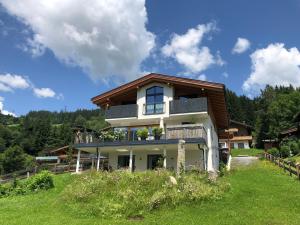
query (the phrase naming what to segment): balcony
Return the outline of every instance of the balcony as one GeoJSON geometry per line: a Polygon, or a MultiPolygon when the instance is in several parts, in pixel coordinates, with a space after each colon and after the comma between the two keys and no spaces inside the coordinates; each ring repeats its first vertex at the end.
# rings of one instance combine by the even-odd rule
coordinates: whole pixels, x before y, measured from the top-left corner
{"type": "Polygon", "coordinates": [[[106,110],[105,114],[105,118],[107,119],[124,118],[137,117],[137,108],[138,110],[137,104],[129,104],[127,105],[123,105],[111,106],[110,108],[106,110]]]}
{"type": "Polygon", "coordinates": [[[143,115],[152,115],[161,114],[165,113],[165,104],[164,102],[162,103],[146,104],[143,105],[143,115]]]}
{"type": "Polygon", "coordinates": [[[190,124],[186,125],[167,126],[164,134],[159,140],[155,140],[153,136],[149,136],[146,140],[130,140],[126,134],[125,138],[119,139],[115,137],[109,140],[105,140],[98,135],[95,135],[95,133],[91,134],[87,132],[78,133],[76,134],[75,143],[76,147],[98,147],[121,146],[145,145],[166,144],[177,144],[179,139],[183,139],[188,143],[207,144],[207,134],[205,129],[202,124],[190,124]]]}
{"type": "Polygon", "coordinates": [[[170,102],[170,114],[193,113],[198,112],[207,112],[208,108],[207,103],[207,99],[206,97],[202,97],[200,98],[182,99],[178,100],[174,100],[170,102]]]}

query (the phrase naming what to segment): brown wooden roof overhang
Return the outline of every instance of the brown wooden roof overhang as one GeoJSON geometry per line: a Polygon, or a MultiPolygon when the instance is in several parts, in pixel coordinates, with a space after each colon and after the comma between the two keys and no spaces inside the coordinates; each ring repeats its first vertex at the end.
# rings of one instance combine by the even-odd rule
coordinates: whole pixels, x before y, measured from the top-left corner
{"type": "Polygon", "coordinates": [[[110,99],[119,95],[122,95],[146,85],[153,82],[159,82],[168,84],[173,85],[178,85],[204,89],[207,90],[207,95],[211,102],[214,114],[219,128],[227,128],[229,124],[229,119],[226,105],[225,94],[225,85],[223,84],[217,83],[198,80],[165,75],[155,73],[151,73],[133,81],[120,86],[116,88],[96,96],[91,99],[92,102],[97,105],[102,107],[106,105],[110,100],[110,99]]]}

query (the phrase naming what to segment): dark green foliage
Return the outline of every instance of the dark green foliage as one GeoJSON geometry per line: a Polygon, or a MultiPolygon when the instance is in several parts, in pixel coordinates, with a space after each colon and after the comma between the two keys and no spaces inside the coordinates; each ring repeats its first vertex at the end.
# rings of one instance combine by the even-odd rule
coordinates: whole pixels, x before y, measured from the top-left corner
{"type": "Polygon", "coordinates": [[[33,192],[36,192],[40,190],[47,190],[54,187],[53,175],[50,172],[46,171],[41,171],[41,172],[33,176],[26,180],[19,180],[15,179],[10,183],[5,184],[1,185],[0,183],[0,198],[3,197],[15,195],[22,195],[33,192]]]}
{"type": "Polygon", "coordinates": [[[25,153],[24,152],[21,147],[17,146],[12,146],[14,147],[9,147],[0,157],[0,161],[1,169],[3,170],[2,173],[8,173],[13,172],[19,170],[25,169],[34,165],[34,161],[33,157],[30,156],[25,153]]]}
{"type": "Polygon", "coordinates": [[[23,169],[24,167],[24,163],[19,163],[24,161],[24,153],[35,156],[44,154],[49,150],[68,145],[73,142],[74,138],[72,127],[78,125],[98,131],[107,126],[104,120],[103,112],[98,109],[94,110],[78,110],[74,112],[65,112],[33,111],[28,113],[27,115],[16,118],[9,116],[0,115],[0,172],[10,172],[23,169]],[[21,160],[16,164],[12,163],[8,163],[6,155],[11,154],[9,148],[18,145],[22,151],[17,151],[13,160],[21,160]],[[4,159],[5,167],[3,164],[3,157],[4,159]]]}
{"type": "Polygon", "coordinates": [[[47,190],[54,187],[53,178],[52,174],[50,172],[46,171],[42,171],[36,175],[31,177],[26,181],[25,185],[29,191],[37,191],[41,189],[47,190]]]}
{"type": "Polygon", "coordinates": [[[227,89],[226,92],[226,97],[227,107],[230,117],[230,119],[242,122],[245,122],[250,125],[254,125],[255,116],[254,103],[251,99],[243,95],[241,96],[237,96],[235,92],[232,91],[227,89]]]}
{"type": "Polygon", "coordinates": [[[267,152],[272,155],[276,157],[280,157],[280,154],[279,149],[275,148],[270,148],[272,149],[268,149],[267,152]]]}

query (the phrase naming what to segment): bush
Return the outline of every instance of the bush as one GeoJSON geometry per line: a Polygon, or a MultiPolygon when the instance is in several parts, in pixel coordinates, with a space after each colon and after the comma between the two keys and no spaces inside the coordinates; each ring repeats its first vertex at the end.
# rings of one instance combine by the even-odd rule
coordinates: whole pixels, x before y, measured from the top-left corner
{"type": "Polygon", "coordinates": [[[9,187],[6,185],[1,185],[0,183],[0,197],[3,197],[9,195],[9,187]]]}
{"type": "Polygon", "coordinates": [[[51,173],[50,172],[45,170],[46,171],[42,171],[36,175],[31,177],[27,180],[26,185],[28,189],[28,190],[32,191],[36,191],[42,189],[47,190],[54,187],[53,177],[51,173]]]}
{"type": "Polygon", "coordinates": [[[121,171],[95,173],[97,172],[92,172],[78,176],[73,183],[66,187],[61,196],[62,202],[77,212],[79,211],[83,214],[104,217],[132,217],[139,216],[156,209],[175,206],[180,204],[194,202],[209,199],[218,199],[229,187],[227,183],[219,181],[213,184],[209,183],[206,175],[197,173],[187,173],[180,178],[177,185],[172,184],[170,181],[171,172],[163,170],[152,171],[131,173],[121,171]]]}
{"type": "Polygon", "coordinates": [[[19,180],[15,178],[12,182],[4,185],[0,185],[0,197],[2,197],[14,195],[22,195],[40,190],[47,190],[53,187],[54,187],[53,177],[51,173],[47,171],[43,171],[25,180],[19,180]]]}
{"type": "Polygon", "coordinates": [[[154,136],[159,136],[160,137],[162,135],[163,129],[158,127],[154,127],[152,131],[154,136]]]}
{"type": "Polygon", "coordinates": [[[276,148],[270,148],[272,149],[268,149],[267,152],[272,155],[276,157],[279,157],[280,155],[280,153],[278,149],[276,148]]]}
{"type": "Polygon", "coordinates": [[[282,146],[281,146],[279,150],[280,154],[281,159],[282,158],[286,158],[290,156],[290,150],[289,146],[285,145],[284,145],[282,146]]]}
{"type": "Polygon", "coordinates": [[[144,129],[138,129],[137,132],[137,136],[141,138],[143,140],[145,140],[148,136],[148,129],[146,128],[142,128],[144,129]]]}

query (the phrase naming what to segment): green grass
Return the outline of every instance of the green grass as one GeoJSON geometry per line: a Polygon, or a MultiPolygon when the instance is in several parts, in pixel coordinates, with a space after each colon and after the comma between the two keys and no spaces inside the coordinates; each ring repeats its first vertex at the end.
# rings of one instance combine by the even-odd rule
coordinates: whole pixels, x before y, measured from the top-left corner
{"type": "Polygon", "coordinates": [[[294,160],[298,163],[300,163],[300,155],[295,156],[292,157],[290,158],[294,160]]]}
{"type": "Polygon", "coordinates": [[[75,213],[66,208],[58,199],[65,185],[70,183],[73,178],[69,175],[56,176],[55,181],[56,188],[49,191],[43,191],[36,194],[0,199],[0,224],[25,225],[29,224],[34,225],[55,225],[60,224],[69,225],[124,224],[142,224],[146,225],[163,224],[178,224],[233,225],[300,225],[300,182],[284,173],[280,169],[268,162],[260,161],[257,165],[232,171],[225,179],[231,183],[231,191],[227,192],[222,200],[213,201],[196,204],[185,205],[172,209],[166,209],[157,211],[151,214],[146,215],[144,220],[140,221],[129,221],[125,219],[104,220],[94,217],[90,217],[75,213]]]}
{"type": "Polygon", "coordinates": [[[235,157],[239,155],[252,156],[257,156],[264,153],[264,150],[252,148],[250,149],[231,149],[231,154],[234,158],[235,157]]]}

